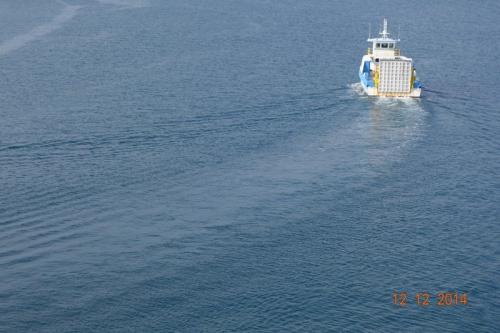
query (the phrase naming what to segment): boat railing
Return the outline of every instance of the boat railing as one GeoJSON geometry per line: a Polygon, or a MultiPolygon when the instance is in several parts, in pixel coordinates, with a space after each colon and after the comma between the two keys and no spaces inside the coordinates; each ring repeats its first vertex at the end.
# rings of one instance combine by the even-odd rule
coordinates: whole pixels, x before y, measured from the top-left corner
{"type": "MultiPolygon", "coordinates": [[[[399,49],[394,49],[394,56],[398,56],[398,58],[401,54],[401,50],[399,49]]],[[[372,48],[367,48],[367,55],[373,55],[373,51],[372,48]]]]}

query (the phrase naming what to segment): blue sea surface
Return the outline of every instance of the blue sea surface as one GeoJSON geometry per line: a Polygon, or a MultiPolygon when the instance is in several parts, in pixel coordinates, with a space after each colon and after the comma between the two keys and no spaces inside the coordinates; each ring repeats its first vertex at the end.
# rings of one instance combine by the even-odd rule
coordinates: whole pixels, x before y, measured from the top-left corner
{"type": "Polygon", "coordinates": [[[2,0],[0,10],[0,332],[500,332],[500,24],[500,3],[495,0],[418,1],[230,0],[195,1],[191,0],[2,0]],[[358,68],[366,51],[369,22],[373,36],[385,16],[394,38],[400,29],[402,54],[413,58],[424,88],[421,99],[367,98],[358,81],[358,68]],[[466,294],[467,302],[440,306],[438,293],[466,294]],[[429,306],[419,305],[415,294],[429,293],[429,306]],[[406,306],[401,306],[401,293],[407,293],[406,306]]]}

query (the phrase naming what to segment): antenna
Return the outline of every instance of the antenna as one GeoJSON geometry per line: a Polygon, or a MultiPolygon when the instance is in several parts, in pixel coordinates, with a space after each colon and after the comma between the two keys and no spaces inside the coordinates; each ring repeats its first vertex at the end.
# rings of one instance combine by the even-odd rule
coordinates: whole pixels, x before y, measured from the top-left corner
{"type": "Polygon", "coordinates": [[[369,27],[369,39],[371,39],[371,22],[370,20],[369,27]]]}
{"type": "Polygon", "coordinates": [[[399,21],[398,34],[398,39],[400,39],[400,28],[401,26],[399,21]]]}

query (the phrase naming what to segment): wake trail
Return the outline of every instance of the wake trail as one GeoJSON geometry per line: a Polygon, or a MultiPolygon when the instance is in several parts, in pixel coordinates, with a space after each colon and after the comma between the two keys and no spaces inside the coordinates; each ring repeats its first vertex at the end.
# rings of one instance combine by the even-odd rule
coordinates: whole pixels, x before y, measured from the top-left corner
{"type": "Polygon", "coordinates": [[[65,6],[61,13],[58,15],[50,22],[36,27],[27,33],[15,37],[4,42],[0,44],[0,55],[5,55],[11,52],[23,47],[29,43],[35,41],[48,34],[58,29],[66,22],[72,19],[77,13],[77,11],[83,6],[68,5],[61,1],[57,1],[65,6]]]}
{"type": "Polygon", "coordinates": [[[149,0],[96,0],[101,3],[113,5],[120,6],[124,8],[139,8],[147,7],[151,6],[149,0]]]}

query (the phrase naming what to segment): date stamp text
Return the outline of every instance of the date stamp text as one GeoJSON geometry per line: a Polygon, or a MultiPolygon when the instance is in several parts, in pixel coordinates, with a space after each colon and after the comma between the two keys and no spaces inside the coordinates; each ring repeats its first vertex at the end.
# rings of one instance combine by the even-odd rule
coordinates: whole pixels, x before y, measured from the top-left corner
{"type": "Polygon", "coordinates": [[[466,293],[437,293],[436,297],[427,292],[421,293],[416,293],[413,300],[409,300],[407,293],[401,292],[403,293],[396,293],[392,294],[395,307],[396,306],[406,306],[413,302],[418,306],[428,306],[432,305],[443,306],[465,306],[468,302],[466,293]]]}

